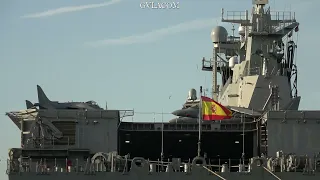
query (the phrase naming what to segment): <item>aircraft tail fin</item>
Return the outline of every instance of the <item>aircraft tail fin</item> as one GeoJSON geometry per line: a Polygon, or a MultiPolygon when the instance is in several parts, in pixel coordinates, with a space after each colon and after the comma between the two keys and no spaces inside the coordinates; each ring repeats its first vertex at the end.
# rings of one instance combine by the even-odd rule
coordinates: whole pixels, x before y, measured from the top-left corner
{"type": "Polygon", "coordinates": [[[26,100],[26,105],[27,109],[30,109],[34,107],[34,105],[32,104],[33,103],[28,100],[26,100]]]}
{"type": "Polygon", "coordinates": [[[46,95],[42,89],[38,84],[37,86],[38,98],[39,104],[45,104],[51,102],[46,95]]]}

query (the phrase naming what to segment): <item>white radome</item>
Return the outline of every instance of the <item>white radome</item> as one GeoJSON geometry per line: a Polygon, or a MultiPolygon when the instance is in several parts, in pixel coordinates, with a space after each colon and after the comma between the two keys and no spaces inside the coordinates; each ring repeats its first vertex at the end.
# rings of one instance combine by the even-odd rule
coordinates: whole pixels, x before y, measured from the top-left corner
{"type": "Polygon", "coordinates": [[[230,58],[229,61],[229,67],[232,68],[236,65],[234,64],[238,64],[238,57],[236,56],[234,56],[230,58]]]}
{"type": "Polygon", "coordinates": [[[238,31],[239,35],[245,35],[245,27],[243,26],[239,26],[239,27],[238,31]]]}

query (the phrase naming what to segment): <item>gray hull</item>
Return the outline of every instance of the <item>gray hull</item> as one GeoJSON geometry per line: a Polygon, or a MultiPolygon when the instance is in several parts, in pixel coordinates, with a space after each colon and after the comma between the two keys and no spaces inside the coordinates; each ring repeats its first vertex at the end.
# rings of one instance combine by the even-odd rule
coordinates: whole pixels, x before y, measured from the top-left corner
{"type": "MultiPolygon", "coordinates": [[[[93,174],[75,173],[77,172],[65,173],[57,173],[45,174],[29,173],[13,174],[9,175],[9,180],[58,180],[56,179],[63,180],[107,180],[105,179],[114,180],[216,180],[214,179],[221,180],[223,178],[229,180],[274,180],[278,179],[271,174],[261,169],[251,173],[236,173],[238,172],[230,173],[218,173],[222,178],[218,177],[210,173],[205,172],[199,173],[187,174],[182,172],[162,173],[154,173],[150,174],[142,173],[132,173],[124,174],[120,173],[100,172],[93,174]]],[[[280,172],[274,174],[282,180],[320,180],[320,173],[312,174],[304,174],[300,172],[280,172]]]]}

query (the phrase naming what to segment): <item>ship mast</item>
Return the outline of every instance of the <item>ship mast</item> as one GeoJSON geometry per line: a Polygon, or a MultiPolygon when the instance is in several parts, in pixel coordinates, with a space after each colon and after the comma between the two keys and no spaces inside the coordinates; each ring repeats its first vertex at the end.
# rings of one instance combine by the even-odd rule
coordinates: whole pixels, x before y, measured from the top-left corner
{"type": "Polygon", "coordinates": [[[213,57],[212,70],[213,68],[212,73],[213,80],[212,87],[212,96],[213,100],[217,101],[218,99],[218,95],[217,74],[217,63],[218,59],[217,58],[217,54],[218,50],[216,46],[213,49],[213,57]]]}

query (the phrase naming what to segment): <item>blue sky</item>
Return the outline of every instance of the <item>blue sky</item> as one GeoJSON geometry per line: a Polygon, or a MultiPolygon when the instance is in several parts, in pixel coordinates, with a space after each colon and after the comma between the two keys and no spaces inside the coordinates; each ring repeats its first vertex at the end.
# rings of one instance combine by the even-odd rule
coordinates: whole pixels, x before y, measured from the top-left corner
{"type": "MultiPolygon", "coordinates": [[[[36,84],[40,84],[51,100],[68,101],[80,101],[95,100],[103,107],[108,100],[108,107],[114,109],[134,109],[138,112],[170,112],[181,107],[190,88],[197,88],[201,85],[210,89],[210,73],[200,71],[202,57],[210,58],[212,54],[210,36],[211,29],[217,25],[223,25],[230,31],[230,25],[224,24],[219,21],[222,6],[227,10],[251,10],[251,0],[242,1],[236,0],[176,0],[179,4],[179,9],[140,9],[140,0],[119,0],[114,2],[99,0],[56,0],[52,1],[36,0],[2,0],[0,4],[0,79],[1,83],[0,94],[1,141],[0,156],[0,179],[4,178],[8,148],[20,146],[19,139],[20,135],[18,129],[4,114],[9,111],[24,109],[25,105],[24,100],[37,101],[36,84]]],[[[317,54],[319,38],[317,34],[319,26],[313,18],[320,4],[319,0],[307,0],[303,1],[291,0],[280,1],[270,0],[271,7],[281,11],[295,11],[297,19],[301,23],[299,35],[298,53],[299,93],[302,97],[301,109],[318,109],[320,102],[318,81],[308,84],[317,77],[319,63],[317,54]]],[[[134,121],[154,121],[153,115],[136,114],[134,121]]],[[[157,115],[156,120],[161,122],[161,115],[157,115]]],[[[165,114],[165,121],[172,117],[165,114]]]]}

